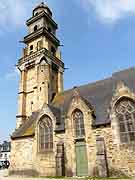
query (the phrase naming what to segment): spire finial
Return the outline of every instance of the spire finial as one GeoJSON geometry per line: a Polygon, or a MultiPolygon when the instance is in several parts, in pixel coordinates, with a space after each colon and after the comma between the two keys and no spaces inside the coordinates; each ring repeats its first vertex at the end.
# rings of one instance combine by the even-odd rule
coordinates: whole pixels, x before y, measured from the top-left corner
{"type": "Polygon", "coordinates": [[[40,4],[44,5],[44,3],[45,5],[44,0],[41,0],[40,3],[40,4]]]}
{"type": "Polygon", "coordinates": [[[45,0],[41,0],[41,4],[43,5],[47,4],[47,1],[45,0]]]}
{"type": "Polygon", "coordinates": [[[46,5],[47,7],[47,0],[40,0],[40,4],[42,5],[46,5]]]}

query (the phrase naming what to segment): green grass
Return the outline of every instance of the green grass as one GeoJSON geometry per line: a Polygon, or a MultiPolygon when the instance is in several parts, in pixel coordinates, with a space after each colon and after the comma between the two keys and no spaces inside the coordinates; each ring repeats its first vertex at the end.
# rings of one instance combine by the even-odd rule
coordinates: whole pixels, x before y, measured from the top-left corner
{"type": "Polygon", "coordinates": [[[70,180],[77,180],[75,179],[82,180],[124,180],[127,179],[125,180],[129,179],[130,180],[131,178],[126,176],[122,177],[110,177],[106,178],[94,177],[67,177],[63,176],[65,177],[53,176],[42,176],[40,177],[33,177],[36,178],[44,178],[53,179],[51,180],[56,179],[62,179],[67,180],[65,179],[70,180]]]}

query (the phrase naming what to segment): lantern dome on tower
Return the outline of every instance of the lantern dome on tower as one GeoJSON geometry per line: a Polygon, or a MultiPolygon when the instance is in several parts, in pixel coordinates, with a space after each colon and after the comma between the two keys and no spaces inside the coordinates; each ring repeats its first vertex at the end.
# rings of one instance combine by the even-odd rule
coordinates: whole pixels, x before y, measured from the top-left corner
{"type": "Polygon", "coordinates": [[[33,12],[33,16],[35,16],[39,14],[40,12],[44,11],[50,16],[52,16],[52,13],[50,9],[47,5],[46,3],[42,2],[34,8],[33,12]]]}

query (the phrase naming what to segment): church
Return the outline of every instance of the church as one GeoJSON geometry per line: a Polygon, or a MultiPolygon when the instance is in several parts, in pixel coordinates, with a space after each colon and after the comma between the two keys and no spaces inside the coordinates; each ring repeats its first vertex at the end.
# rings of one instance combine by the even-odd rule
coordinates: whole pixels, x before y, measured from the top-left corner
{"type": "Polygon", "coordinates": [[[28,35],[24,37],[23,41],[25,45],[22,57],[18,60],[17,67],[20,72],[20,77],[18,97],[18,112],[16,118],[16,128],[11,137],[11,165],[9,170],[10,174],[44,176],[49,176],[53,177],[60,176],[97,176],[101,177],[116,176],[131,176],[135,175],[135,68],[128,69],[115,73],[110,77],[103,80],[77,87],[64,91],[63,86],[64,62],[62,61],[60,49],[60,42],[56,35],[58,24],[54,21],[52,12],[46,4],[42,3],[33,9],[32,16],[26,22],[28,30],[28,35]]]}

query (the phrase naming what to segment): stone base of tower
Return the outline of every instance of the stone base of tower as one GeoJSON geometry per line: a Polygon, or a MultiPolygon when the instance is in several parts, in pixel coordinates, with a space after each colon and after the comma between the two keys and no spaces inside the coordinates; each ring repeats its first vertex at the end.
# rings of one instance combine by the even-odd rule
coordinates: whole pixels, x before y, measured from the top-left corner
{"type": "Polygon", "coordinates": [[[11,163],[9,171],[9,175],[29,176],[56,176],[56,168],[55,157],[55,153],[54,153],[47,155],[48,154],[44,155],[41,154],[37,155],[35,153],[34,138],[23,138],[25,139],[20,139],[12,140],[11,160],[11,163]]]}
{"type": "Polygon", "coordinates": [[[33,138],[23,138],[25,139],[20,139],[12,140],[11,143],[12,148],[11,149],[11,162],[9,172],[9,174],[24,175],[33,175],[38,174],[34,172],[33,167],[33,138]]]}

